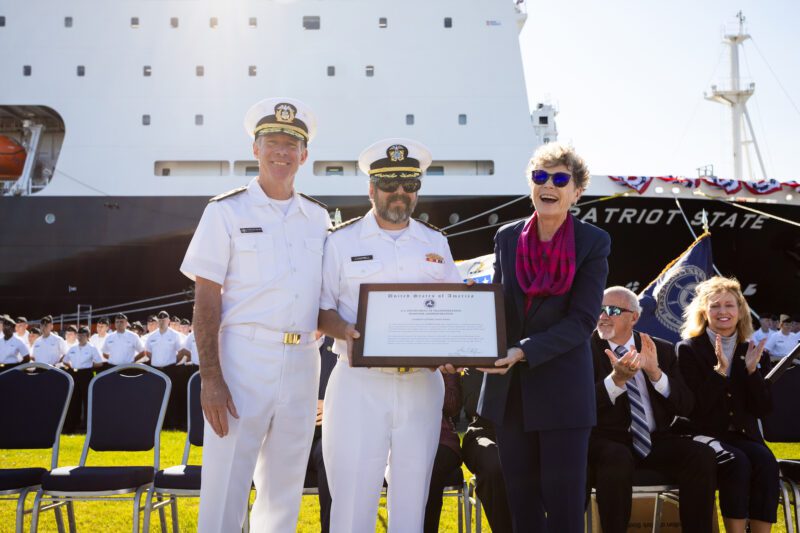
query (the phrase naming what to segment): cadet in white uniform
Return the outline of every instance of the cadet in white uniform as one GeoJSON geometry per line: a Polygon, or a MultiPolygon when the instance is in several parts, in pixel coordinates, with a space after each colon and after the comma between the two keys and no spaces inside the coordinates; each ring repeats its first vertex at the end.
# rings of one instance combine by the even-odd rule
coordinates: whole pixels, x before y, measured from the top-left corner
{"type": "Polygon", "coordinates": [[[261,101],[250,109],[245,118],[245,130],[254,137],[253,152],[259,163],[259,176],[243,187],[215,197],[206,207],[180,270],[196,282],[196,302],[193,320],[199,352],[202,377],[201,401],[206,419],[198,532],[235,532],[242,528],[251,482],[255,483],[257,495],[252,512],[252,531],[295,532],[306,467],[314,429],[320,356],[314,334],[319,306],[323,246],[330,220],[326,206],[294,191],[294,175],[307,158],[307,142],[313,138],[316,122],[305,104],[285,97],[261,101]]]}
{"type": "Polygon", "coordinates": [[[103,346],[108,335],[109,326],[109,322],[107,318],[99,318],[96,325],[97,332],[90,337],[89,343],[93,345],[99,352],[104,363],[106,362],[102,354],[103,346]]]}
{"type": "Polygon", "coordinates": [[[126,315],[120,313],[115,316],[115,331],[107,336],[102,349],[103,355],[110,365],[130,364],[138,361],[144,357],[144,348],[141,338],[135,333],[126,329],[128,321],[126,315]]]}
{"type": "MultiPolygon", "coordinates": [[[[197,366],[199,365],[199,355],[195,338],[195,333],[191,331],[186,338],[181,350],[180,354],[184,359],[186,365],[197,366]]],[[[195,368],[191,370],[193,372],[198,369],[195,368]]]]}
{"type": "Polygon", "coordinates": [[[15,331],[14,335],[21,340],[27,347],[30,343],[29,342],[28,321],[25,317],[20,316],[16,320],[15,331]]]}
{"type": "Polygon", "coordinates": [[[69,349],[63,358],[63,362],[73,377],[75,385],[75,392],[72,397],[63,430],[68,433],[85,427],[88,404],[88,393],[89,385],[94,375],[94,370],[102,368],[104,361],[96,347],[89,342],[90,329],[84,325],[77,330],[77,344],[69,349]]]}
{"type": "Polygon", "coordinates": [[[345,223],[332,231],[326,243],[323,265],[323,289],[321,301],[320,331],[336,338],[334,352],[342,354],[331,375],[325,398],[322,437],[327,477],[333,501],[330,521],[332,533],[366,532],[374,530],[380,491],[387,465],[389,532],[421,532],[431,473],[440,434],[444,389],[442,377],[438,370],[351,367],[345,354],[349,354],[356,320],[360,285],[364,283],[453,283],[462,281],[454,264],[446,238],[439,230],[410,218],[416,204],[421,175],[431,162],[429,151],[417,142],[404,139],[387,139],[368,147],[359,158],[359,167],[370,176],[369,195],[374,207],[365,216],[345,223]]]}
{"type": "Polygon", "coordinates": [[[14,334],[16,323],[9,315],[0,315],[0,320],[2,324],[3,335],[0,339],[0,372],[7,370],[22,363],[27,362],[30,358],[27,344],[21,340],[14,334]]]}
{"type": "Polygon", "coordinates": [[[68,349],[65,340],[58,335],[52,332],[52,316],[48,315],[40,319],[40,326],[42,330],[42,336],[37,339],[33,345],[31,356],[32,360],[42,363],[53,365],[60,363],[62,358],[66,353],[68,349]]]}
{"type": "Polygon", "coordinates": [[[74,346],[78,344],[77,334],[78,330],[77,326],[73,325],[69,325],[65,328],[64,339],[67,345],[68,350],[74,346]]]}
{"type": "Polygon", "coordinates": [[[164,421],[164,427],[172,429],[178,427],[180,422],[185,419],[186,399],[186,383],[179,369],[176,365],[183,342],[180,333],[170,328],[170,316],[166,311],[162,311],[157,314],[159,329],[149,334],[145,343],[145,352],[150,361],[150,365],[157,368],[166,374],[172,382],[173,389],[170,395],[168,406],[164,421]]]}

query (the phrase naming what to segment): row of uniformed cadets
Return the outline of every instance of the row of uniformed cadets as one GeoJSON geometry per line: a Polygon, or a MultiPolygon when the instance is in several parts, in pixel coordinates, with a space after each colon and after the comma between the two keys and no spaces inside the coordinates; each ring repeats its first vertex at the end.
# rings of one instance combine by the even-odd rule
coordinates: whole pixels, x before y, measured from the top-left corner
{"type": "Polygon", "coordinates": [[[121,364],[144,362],[163,371],[174,383],[165,421],[165,428],[186,428],[186,386],[188,378],[196,370],[199,360],[190,321],[170,316],[165,310],[147,318],[148,333],[144,335],[144,328],[135,322],[129,326],[127,317],[121,312],[114,317],[115,330],[109,334],[108,319],[102,318],[97,321],[97,333],[92,335],[88,327],[67,326],[64,338],[53,332],[53,318],[49,315],[41,318],[39,328],[27,329],[28,323],[24,316],[15,319],[3,314],[4,337],[0,344],[0,371],[31,360],[61,367],[73,373],[76,388],[65,424],[66,433],[85,429],[89,383],[96,372],[121,364]]]}
{"type": "Polygon", "coordinates": [[[411,218],[431,155],[420,143],[406,139],[387,139],[371,145],[359,156],[359,167],[369,178],[369,197],[373,208],[363,216],[332,229],[327,207],[295,190],[295,174],[308,157],[308,145],[316,131],[316,120],[305,103],[289,98],[272,98],[256,103],[245,116],[245,129],[253,139],[253,153],[259,164],[259,176],[245,186],[213,198],[205,209],[180,270],[196,283],[194,320],[202,379],[201,402],[206,420],[198,530],[202,532],[238,531],[242,526],[252,481],[257,489],[250,522],[255,531],[295,532],[306,469],[315,426],[320,360],[316,331],[335,338],[340,358],[331,374],[322,410],[322,445],[332,500],[330,531],[348,533],[374,530],[380,491],[385,475],[388,481],[389,531],[421,532],[430,476],[438,445],[445,390],[442,375],[437,369],[355,368],[350,362],[359,289],[361,282],[461,282],[445,237],[439,231],[411,218]]]}

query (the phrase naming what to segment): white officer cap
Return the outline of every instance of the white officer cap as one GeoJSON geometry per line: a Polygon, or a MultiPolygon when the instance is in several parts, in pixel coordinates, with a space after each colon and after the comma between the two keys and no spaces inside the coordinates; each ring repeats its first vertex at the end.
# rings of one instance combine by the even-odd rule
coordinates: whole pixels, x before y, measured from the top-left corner
{"type": "Polygon", "coordinates": [[[296,99],[284,97],[275,97],[265,99],[253,105],[245,115],[244,126],[247,133],[252,139],[271,133],[282,133],[296,137],[308,143],[316,135],[316,119],[310,108],[304,103],[296,99]]]}
{"type": "Polygon", "coordinates": [[[420,178],[422,174],[430,165],[432,161],[432,156],[428,148],[417,141],[404,138],[389,138],[378,141],[367,148],[360,154],[358,161],[359,168],[373,179],[382,178],[386,179],[403,178],[420,178]]]}

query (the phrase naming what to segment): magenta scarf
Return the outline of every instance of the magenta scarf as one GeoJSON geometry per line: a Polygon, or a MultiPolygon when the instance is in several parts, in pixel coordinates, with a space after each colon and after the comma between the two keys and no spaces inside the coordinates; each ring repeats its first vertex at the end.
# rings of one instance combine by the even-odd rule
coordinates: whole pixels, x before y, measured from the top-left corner
{"type": "Polygon", "coordinates": [[[516,274],[519,284],[525,295],[526,313],[530,306],[533,298],[537,297],[563,294],[570,289],[575,276],[576,262],[575,240],[573,219],[569,214],[550,241],[544,242],[539,239],[536,228],[539,215],[535,212],[525,225],[518,239],[516,259],[516,274]]]}

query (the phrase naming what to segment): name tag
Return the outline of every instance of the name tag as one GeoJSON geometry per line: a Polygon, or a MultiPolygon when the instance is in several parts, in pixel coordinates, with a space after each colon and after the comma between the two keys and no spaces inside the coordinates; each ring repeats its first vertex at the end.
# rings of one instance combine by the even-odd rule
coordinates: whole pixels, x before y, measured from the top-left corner
{"type": "Polygon", "coordinates": [[[362,261],[373,260],[373,255],[365,255],[363,256],[355,256],[351,257],[351,262],[362,261]]]}
{"type": "Polygon", "coordinates": [[[244,234],[251,233],[262,233],[263,231],[264,230],[260,227],[252,227],[248,228],[240,228],[240,232],[244,234]]]}

